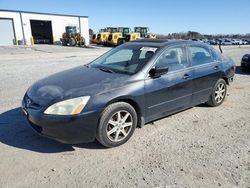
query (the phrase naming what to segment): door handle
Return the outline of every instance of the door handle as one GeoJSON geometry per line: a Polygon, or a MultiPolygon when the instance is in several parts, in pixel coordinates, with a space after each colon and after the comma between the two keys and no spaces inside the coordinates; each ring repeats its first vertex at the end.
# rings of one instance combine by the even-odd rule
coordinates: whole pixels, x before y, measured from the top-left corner
{"type": "Polygon", "coordinates": [[[214,70],[218,70],[219,68],[219,66],[217,64],[215,67],[214,65],[214,70]]]}
{"type": "Polygon", "coordinates": [[[184,74],[183,79],[187,79],[191,77],[191,75],[189,74],[184,74]]]}

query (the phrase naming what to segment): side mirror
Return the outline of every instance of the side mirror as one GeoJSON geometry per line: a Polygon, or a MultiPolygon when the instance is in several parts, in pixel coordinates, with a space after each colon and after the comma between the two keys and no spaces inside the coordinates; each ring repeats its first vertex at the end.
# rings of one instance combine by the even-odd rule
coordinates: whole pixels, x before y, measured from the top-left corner
{"type": "Polygon", "coordinates": [[[168,67],[159,67],[155,66],[157,67],[151,69],[149,72],[150,77],[155,78],[156,78],[160,77],[168,72],[168,67]]]}

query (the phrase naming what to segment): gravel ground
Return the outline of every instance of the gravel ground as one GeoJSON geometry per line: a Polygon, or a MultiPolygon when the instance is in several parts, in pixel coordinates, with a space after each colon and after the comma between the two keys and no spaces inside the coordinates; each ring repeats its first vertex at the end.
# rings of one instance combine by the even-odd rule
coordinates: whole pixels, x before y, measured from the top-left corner
{"type": "MultiPolygon", "coordinates": [[[[109,48],[77,48],[41,45],[30,47],[0,47],[0,156],[0,187],[123,187],[167,187],[171,188],[188,187],[250,187],[250,75],[237,70],[235,81],[229,88],[228,95],[222,106],[215,108],[210,108],[205,105],[200,105],[160,120],[136,130],[129,142],[117,148],[105,149],[97,142],[72,146],[59,143],[39,136],[31,130],[25,122],[20,109],[20,103],[23,95],[29,86],[35,81],[56,72],[86,63],[107,51],[109,48]]],[[[239,66],[242,55],[250,52],[250,46],[242,46],[241,48],[235,47],[223,47],[224,53],[232,57],[239,66]]]]}

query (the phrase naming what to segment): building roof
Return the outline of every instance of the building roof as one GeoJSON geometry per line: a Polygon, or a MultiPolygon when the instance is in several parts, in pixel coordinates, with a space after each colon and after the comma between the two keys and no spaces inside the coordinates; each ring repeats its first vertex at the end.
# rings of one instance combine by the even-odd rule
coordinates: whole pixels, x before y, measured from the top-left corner
{"type": "Polygon", "coordinates": [[[0,9],[0,12],[11,12],[20,13],[35,14],[46,15],[61,16],[76,17],[81,17],[88,18],[88,16],[74,15],[61,14],[51,13],[34,12],[30,11],[13,10],[10,10],[0,9]]]}

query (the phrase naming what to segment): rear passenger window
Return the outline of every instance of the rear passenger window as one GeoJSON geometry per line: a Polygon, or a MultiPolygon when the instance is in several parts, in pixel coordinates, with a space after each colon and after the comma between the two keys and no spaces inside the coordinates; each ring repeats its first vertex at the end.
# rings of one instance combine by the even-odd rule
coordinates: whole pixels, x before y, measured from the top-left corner
{"type": "Polygon", "coordinates": [[[213,58],[210,52],[210,50],[205,47],[199,46],[190,46],[191,57],[192,59],[192,64],[193,66],[200,65],[212,62],[213,60],[213,58]]]}
{"type": "Polygon", "coordinates": [[[187,59],[186,51],[184,47],[180,46],[181,47],[173,47],[169,49],[166,50],[159,58],[156,63],[156,66],[161,67],[168,67],[169,71],[169,72],[183,69],[189,66],[187,59]]]}

